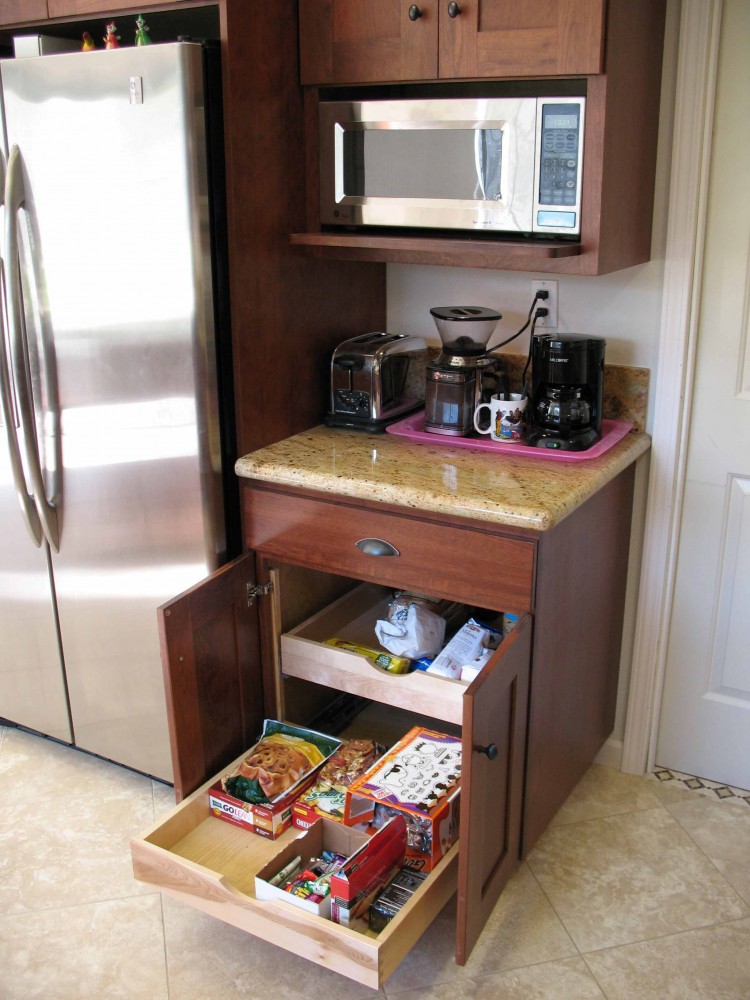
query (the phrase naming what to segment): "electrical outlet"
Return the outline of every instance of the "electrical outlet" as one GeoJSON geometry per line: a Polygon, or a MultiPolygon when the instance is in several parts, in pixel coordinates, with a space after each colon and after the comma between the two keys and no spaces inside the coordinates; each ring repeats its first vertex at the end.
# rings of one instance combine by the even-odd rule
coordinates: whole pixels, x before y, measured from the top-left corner
{"type": "Polygon", "coordinates": [[[548,315],[538,318],[535,325],[535,329],[557,329],[558,325],[558,280],[537,280],[532,282],[532,296],[534,296],[540,291],[546,291],[548,295],[547,299],[538,301],[535,308],[542,307],[548,309],[548,315]]]}

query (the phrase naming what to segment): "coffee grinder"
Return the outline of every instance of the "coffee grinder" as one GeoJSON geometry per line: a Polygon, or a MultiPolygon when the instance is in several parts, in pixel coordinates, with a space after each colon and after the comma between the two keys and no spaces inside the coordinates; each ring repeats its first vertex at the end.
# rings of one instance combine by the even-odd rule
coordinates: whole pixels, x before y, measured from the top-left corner
{"type": "Polygon", "coordinates": [[[530,423],[526,443],[537,447],[573,451],[587,451],[601,436],[602,404],[605,340],[580,334],[547,333],[534,336],[531,347],[532,381],[530,423]]]}
{"type": "Polygon", "coordinates": [[[430,310],[441,338],[442,350],[436,361],[426,366],[425,407],[425,431],[451,436],[467,436],[473,433],[475,408],[481,402],[486,402],[492,394],[498,391],[497,360],[486,353],[487,343],[502,315],[490,308],[471,306],[435,307],[430,310]]]}

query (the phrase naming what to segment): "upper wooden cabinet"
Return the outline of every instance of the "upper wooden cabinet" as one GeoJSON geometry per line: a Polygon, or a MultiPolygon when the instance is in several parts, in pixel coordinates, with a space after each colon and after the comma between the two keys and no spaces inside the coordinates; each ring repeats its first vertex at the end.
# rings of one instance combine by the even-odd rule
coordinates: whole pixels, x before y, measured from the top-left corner
{"type": "Polygon", "coordinates": [[[428,80],[591,75],[602,71],[605,14],[605,0],[432,0],[410,3],[406,0],[300,0],[301,83],[333,85],[428,80]]]}
{"type": "Polygon", "coordinates": [[[26,22],[46,19],[48,15],[46,0],[0,0],[0,25],[11,25],[26,22]]]}

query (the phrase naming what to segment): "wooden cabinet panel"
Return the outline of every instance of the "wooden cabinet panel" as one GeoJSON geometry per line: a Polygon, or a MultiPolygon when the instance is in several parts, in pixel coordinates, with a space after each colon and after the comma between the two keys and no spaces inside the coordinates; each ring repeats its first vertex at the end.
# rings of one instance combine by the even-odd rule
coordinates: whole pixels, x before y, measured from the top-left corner
{"type": "Polygon", "coordinates": [[[506,883],[519,863],[521,834],[525,751],[532,629],[531,618],[524,617],[502,643],[499,654],[481,672],[464,696],[461,810],[456,959],[459,964],[465,963],[506,883]]]}
{"type": "Polygon", "coordinates": [[[247,546],[271,558],[313,568],[325,567],[327,571],[400,589],[426,590],[432,595],[497,610],[521,613],[531,610],[535,543],[471,528],[454,527],[405,516],[366,510],[346,503],[313,499],[247,486],[244,495],[247,546]],[[396,549],[396,555],[369,554],[356,545],[366,539],[387,543],[396,549]]]}
{"type": "Polygon", "coordinates": [[[176,797],[178,801],[202,784],[206,778],[251,745],[262,727],[264,708],[256,609],[248,607],[246,584],[254,579],[253,556],[243,556],[219,570],[206,580],[159,608],[159,630],[166,691],[176,797]]]}
{"type": "MultiPolygon", "coordinates": [[[[115,0],[47,0],[50,18],[73,16],[77,15],[108,14],[123,7],[115,0]]],[[[124,19],[131,9],[154,6],[153,0],[130,0],[124,10],[120,9],[119,16],[124,19]]],[[[166,0],[167,4],[172,3],[177,4],[181,0],[166,0]]]]}
{"type": "Polygon", "coordinates": [[[45,19],[48,15],[46,0],[0,0],[0,25],[9,25],[45,19]]]}
{"type": "Polygon", "coordinates": [[[454,17],[448,16],[448,0],[441,0],[439,44],[439,78],[469,78],[560,75],[592,75],[602,72],[604,29],[604,0],[461,0],[459,13],[454,17]]]}
{"type": "Polygon", "coordinates": [[[410,7],[418,6],[399,0],[300,0],[299,9],[301,46],[300,51],[300,77],[303,84],[327,83],[338,84],[391,81],[405,79],[430,79],[437,77],[438,9],[437,0],[425,0],[419,3],[420,16],[415,19],[409,17],[410,7]]]}

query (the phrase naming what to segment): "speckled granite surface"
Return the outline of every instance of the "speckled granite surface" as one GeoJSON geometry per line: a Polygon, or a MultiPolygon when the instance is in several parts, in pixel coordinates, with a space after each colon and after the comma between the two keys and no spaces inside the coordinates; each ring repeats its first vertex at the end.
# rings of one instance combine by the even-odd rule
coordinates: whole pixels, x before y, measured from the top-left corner
{"type": "Polygon", "coordinates": [[[340,495],[537,530],[548,530],[649,449],[650,436],[633,432],[600,457],[575,463],[491,453],[452,446],[448,443],[424,444],[388,434],[376,435],[319,426],[239,459],[234,470],[242,477],[340,495]]]}

